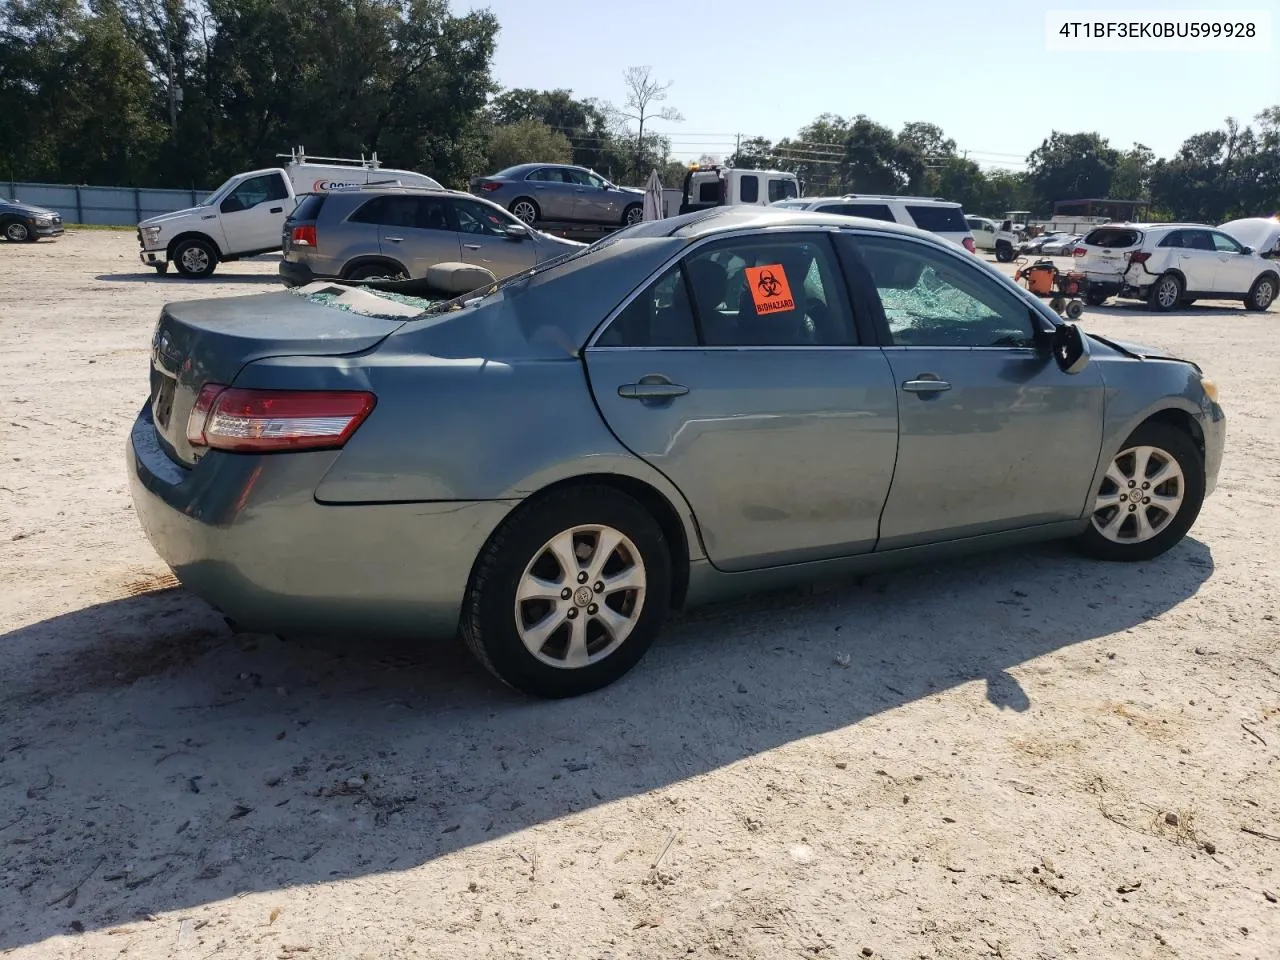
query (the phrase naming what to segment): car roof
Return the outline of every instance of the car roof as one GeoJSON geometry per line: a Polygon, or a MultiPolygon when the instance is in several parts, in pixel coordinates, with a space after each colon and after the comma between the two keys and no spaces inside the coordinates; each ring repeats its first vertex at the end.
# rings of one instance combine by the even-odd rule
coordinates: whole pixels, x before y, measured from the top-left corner
{"type": "Polygon", "coordinates": [[[935,233],[904,225],[875,219],[816,212],[802,209],[741,204],[718,207],[654,221],[644,221],[628,229],[628,236],[675,237],[691,240],[733,231],[776,228],[823,228],[856,226],[861,228],[941,242],[935,233]]]}
{"type": "Polygon", "coordinates": [[[959,202],[947,200],[944,198],[907,195],[869,194],[850,193],[842,195],[807,197],[799,198],[800,200],[814,202],[855,202],[906,202],[915,204],[929,204],[962,207],[959,202]]]}

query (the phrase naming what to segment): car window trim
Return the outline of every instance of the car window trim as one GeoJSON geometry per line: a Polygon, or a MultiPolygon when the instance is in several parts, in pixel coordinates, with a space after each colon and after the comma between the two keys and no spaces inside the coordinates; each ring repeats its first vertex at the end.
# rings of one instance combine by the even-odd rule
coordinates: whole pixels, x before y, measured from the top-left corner
{"type": "MultiPolygon", "coordinates": [[[[598,340],[628,307],[675,264],[680,263],[684,279],[683,260],[696,254],[703,247],[723,240],[763,236],[757,228],[743,228],[703,236],[678,250],[653,271],[599,322],[581,349],[581,353],[596,349],[608,350],[653,351],[689,350],[708,351],[750,351],[881,350],[881,344],[872,342],[844,345],[708,345],[692,347],[686,346],[617,346],[599,345],[598,340]]],[[[839,259],[832,236],[842,232],[850,232],[841,227],[803,224],[772,228],[772,234],[801,234],[813,236],[825,236],[838,265],[839,259]]],[[[855,334],[862,340],[862,328],[858,320],[859,313],[853,308],[846,278],[842,274],[837,280],[845,291],[845,304],[850,307],[854,320],[855,334]]]]}
{"type": "MultiPolygon", "coordinates": [[[[865,283],[878,346],[885,350],[1012,351],[1022,354],[1040,353],[1034,344],[1020,347],[1004,345],[976,346],[951,346],[907,345],[894,343],[879,293],[869,294],[876,290],[873,277],[855,244],[849,246],[850,259],[856,263],[860,281],[865,283]]],[[[965,269],[992,281],[996,280],[979,265],[941,246],[912,236],[861,229],[848,229],[840,231],[851,236],[865,236],[875,238],[886,237],[938,251],[950,256],[965,269]]],[[[1045,312],[1048,308],[1030,294],[1015,285],[1008,292],[1028,308],[1028,320],[1034,328],[1034,317],[1056,326],[1057,321],[1050,319],[1045,312]]]]}

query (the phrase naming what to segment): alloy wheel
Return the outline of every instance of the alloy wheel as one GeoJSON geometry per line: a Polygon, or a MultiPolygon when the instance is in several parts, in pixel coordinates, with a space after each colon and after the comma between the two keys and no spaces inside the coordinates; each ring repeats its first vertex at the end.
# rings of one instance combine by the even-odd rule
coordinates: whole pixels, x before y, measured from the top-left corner
{"type": "Polygon", "coordinates": [[[527,224],[533,224],[536,219],[536,210],[531,202],[527,201],[519,201],[512,208],[512,213],[519,219],[527,224]]]}
{"type": "Polygon", "coordinates": [[[517,632],[527,651],[544,664],[563,669],[580,669],[603,660],[620,647],[635,629],[644,605],[647,582],[646,568],[638,548],[625,534],[609,526],[592,525],[569,528],[546,542],[535,554],[517,583],[515,613],[517,632]]]}
{"type": "Polygon", "coordinates": [[[1165,309],[1171,309],[1177,305],[1179,298],[1179,284],[1175,278],[1170,277],[1160,280],[1156,293],[1156,299],[1159,306],[1165,309]]]}
{"type": "Polygon", "coordinates": [[[202,273],[208,269],[210,262],[208,252],[199,246],[192,245],[183,250],[181,257],[182,266],[191,273],[202,273]]]}
{"type": "Polygon", "coordinates": [[[1145,542],[1157,536],[1177,515],[1186,495],[1186,482],[1177,460],[1169,453],[1157,447],[1142,445],[1123,450],[1114,459],[1106,473],[1094,505],[1092,519],[1093,527],[1105,538],[1116,543],[1129,544],[1145,542]]]}
{"type": "Polygon", "coordinates": [[[29,233],[28,229],[25,224],[15,222],[8,225],[5,232],[7,239],[14,242],[24,242],[28,239],[29,233]]]}

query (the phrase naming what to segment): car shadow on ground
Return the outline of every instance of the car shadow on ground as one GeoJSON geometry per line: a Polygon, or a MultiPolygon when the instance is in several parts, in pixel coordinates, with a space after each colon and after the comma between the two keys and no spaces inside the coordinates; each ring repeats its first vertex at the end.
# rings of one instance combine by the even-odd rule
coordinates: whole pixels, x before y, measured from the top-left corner
{"type": "Polygon", "coordinates": [[[132,283],[154,283],[184,285],[209,284],[239,284],[272,285],[283,287],[283,283],[277,275],[253,274],[239,274],[220,270],[210,277],[203,279],[189,279],[173,272],[163,275],[158,274],[153,270],[147,269],[132,273],[119,273],[99,275],[93,278],[98,281],[132,283]]]}
{"type": "Polygon", "coordinates": [[[1123,650],[1123,631],[1166,613],[1196,592],[1214,571],[1209,548],[1190,538],[1156,562],[1122,568],[1082,560],[1058,545],[1041,546],[771,595],[680,616],[631,675],[595,695],[559,702],[531,701],[495,684],[457,645],[409,645],[365,640],[288,642],[264,636],[232,636],[204,605],[177,587],[90,606],[0,636],[5,655],[22,661],[25,685],[5,691],[0,716],[7,740],[0,748],[0,888],[0,951],[33,944],[72,929],[98,929],[233,896],[398,871],[569,814],[673,784],[798,740],[835,731],[952,687],[974,683],[993,711],[1010,716],[1034,705],[1038,680],[1019,682],[1012,671],[1028,661],[1097,638],[1114,637],[1107,650],[1123,650]]]}

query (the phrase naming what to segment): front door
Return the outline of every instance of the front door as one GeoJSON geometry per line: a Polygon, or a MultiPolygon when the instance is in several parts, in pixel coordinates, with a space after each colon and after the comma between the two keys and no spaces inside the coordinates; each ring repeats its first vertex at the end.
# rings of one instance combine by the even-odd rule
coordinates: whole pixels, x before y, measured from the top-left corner
{"type": "Polygon", "coordinates": [[[512,236],[507,233],[507,226],[520,224],[517,219],[503,211],[479,201],[455,197],[449,201],[456,219],[462,261],[489,269],[498,279],[534,266],[536,258],[535,243],[527,236],[512,236]]]}
{"type": "Polygon", "coordinates": [[[284,222],[294,203],[281,173],[273,172],[247,179],[234,188],[221,202],[219,208],[228,254],[240,255],[280,248],[284,222]]]}
{"type": "Polygon", "coordinates": [[[899,447],[893,483],[880,524],[880,551],[1079,518],[1087,505],[1102,442],[1104,391],[1098,366],[1092,364],[1076,375],[1063,374],[1051,356],[1034,345],[1032,307],[1004,282],[970,260],[916,240],[872,234],[842,235],[863,283],[874,288],[884,315],[877,319],[899,398],[899,447]]]}
{"type": "Polygon", "coordinates": [[[1224,233],[1214,231],[1210,233],[1218,263],[1214,279],[1213,291],[1224,296],[1243,296],[1247,294],[1260,272],[1258,262],[1252,257],[1244,254],[1242,245],[1224,233]]]}
{"type": "Polygon", "coordinates": [[[864,553],[874,550],[880,516],[892,475],[897,442],[897,398],[891,370],[881,350],[860,340],[829,236],[821,233],[725,239],[701,244],[633,298],[585,352],[586,364],[595,400],[613,432],[627,448],[665,474],[684,494],[692,508],[710,561],[719,569],[732,571],[864,553]]]}
{"type": "Polygon", "coordinates": [[[605,224],[620,222],[622,210],[616,207],[623,194],[615,190],[606,189],[605,181],[600,177],[583,170],[565,169],[565,177],[574,181],[573,186],[575,193],[573,219],[582,222],[605,224]]]}

